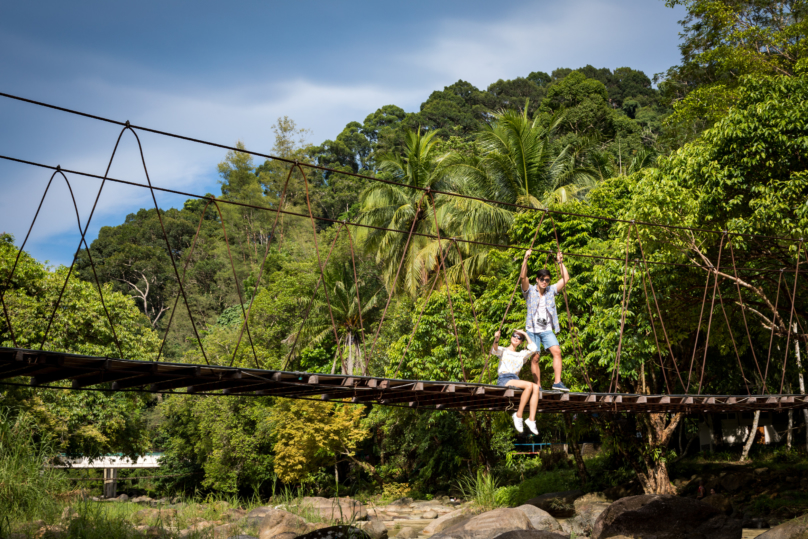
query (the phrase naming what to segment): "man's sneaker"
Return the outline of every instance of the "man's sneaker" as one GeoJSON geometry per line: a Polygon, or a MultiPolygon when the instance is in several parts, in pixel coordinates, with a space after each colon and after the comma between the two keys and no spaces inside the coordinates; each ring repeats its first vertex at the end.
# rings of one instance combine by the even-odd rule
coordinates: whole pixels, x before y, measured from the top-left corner
{"type": "Polygon", "coordinates": [[[515,412],[512,416],[513,418],[514,425],[518,433],[523,433],[523,419],[518,417],[517,416],[515,412]]]}
{"type": "Polygon", "coordinates": [[[536,425],[535,421],[530,421],[532,420],[528,419],[524,421],[524,423],[529,429],[532,434],[537,435],[538,435],[538,430],[536,429],[536,425]]]}
{"type": "Polygon", "coordinates": [[[564,392],[569,392],[570,390],[561,382],[553,384],[552,389],[552,390],[564,392]]]}

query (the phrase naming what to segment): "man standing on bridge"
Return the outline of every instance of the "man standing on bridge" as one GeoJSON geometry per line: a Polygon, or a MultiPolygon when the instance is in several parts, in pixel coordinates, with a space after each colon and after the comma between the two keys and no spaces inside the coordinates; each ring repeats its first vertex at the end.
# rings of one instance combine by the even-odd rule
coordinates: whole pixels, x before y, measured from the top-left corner
{"type": "Polygon", "coordinates": [[[535,286],[531,286],[527,276],[527,266],[532,250],[526,251],[520,273],[520,282],[523,295],[527,303],[527,310],[526,329],[529,337],[538,346],[540,351],[542,346],[548,349],[553,359],[554,381],[551,389],[556,391],[569,392],[569,390],[561,381],[562,360],[560,346],[556,336],[560,329],[556,307],[555,297],[564,287],[569,280],[569,273],[563,262],[563,256],[561,252],[557,252],[557,261],[561,271],[561,277],[557,283],[550,285],[551,273],[547,268],[540,269],[537,273],[535,286]]]}

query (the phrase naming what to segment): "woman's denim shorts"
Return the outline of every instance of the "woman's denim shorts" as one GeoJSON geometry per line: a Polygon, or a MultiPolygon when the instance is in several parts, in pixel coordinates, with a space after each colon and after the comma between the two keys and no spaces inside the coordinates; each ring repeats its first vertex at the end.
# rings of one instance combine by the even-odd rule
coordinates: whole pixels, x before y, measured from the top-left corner
{"type": "Polygon", "coordinates": [[[519,380],[519,378],[516,374],[512,373],[503,373],[498,375],[497,384],[499,386],[506,386],[509,381],[515,380],[519,380]]]}

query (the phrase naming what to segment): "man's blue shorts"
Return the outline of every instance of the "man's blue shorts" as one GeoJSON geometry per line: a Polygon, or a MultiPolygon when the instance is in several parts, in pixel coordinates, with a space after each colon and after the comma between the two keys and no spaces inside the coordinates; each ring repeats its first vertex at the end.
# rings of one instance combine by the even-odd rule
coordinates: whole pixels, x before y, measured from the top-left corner
{"type": "Polygon", "coordinates": [[[497,384],[499,386],[506,386],[509,381],[515,380],[519,380],[519,378],[516,374],[512,373],[503,373],[498,375],[497,384]]]}
{"type": "Polygon", "coordinates": [[[558,341],[553,331],[552,330],[548,330],[540,333],[536,333],[528,332],[527,333],[530,338],[537,346],[541,350],[542,345],[546,350],[554,346],[560,346],[558,341]]]}

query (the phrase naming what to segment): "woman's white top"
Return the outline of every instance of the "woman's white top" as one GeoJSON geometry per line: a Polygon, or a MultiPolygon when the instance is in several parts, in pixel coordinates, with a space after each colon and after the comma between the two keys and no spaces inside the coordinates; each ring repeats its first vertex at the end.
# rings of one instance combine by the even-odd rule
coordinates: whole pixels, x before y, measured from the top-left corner
{"type": "Polygon", "coordinates": [[[518,374],[523,366],[527,358],[537,351],[537,347],[535,343],[529,342],[525,350],[517,351],[513,351],[508,348],[498,346],[492,350],[492,354],[500,358],[498,370],[498,374],[518,374]]]}

